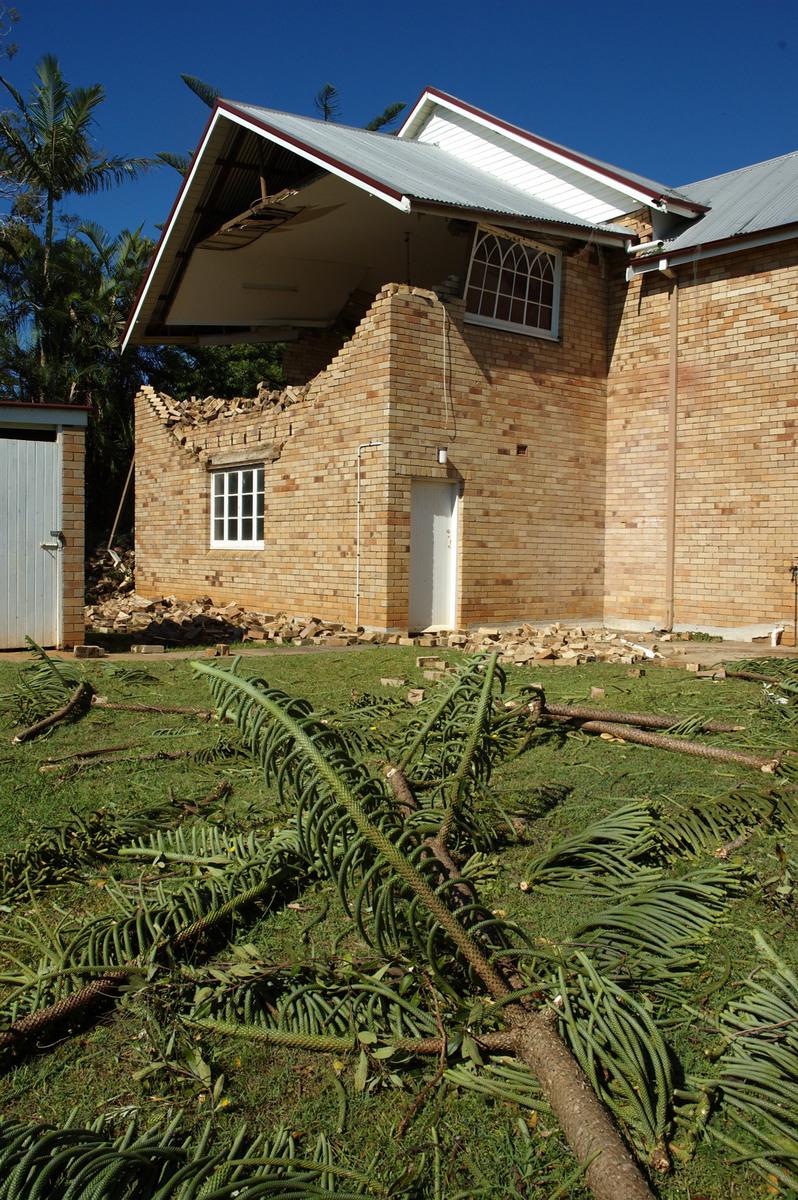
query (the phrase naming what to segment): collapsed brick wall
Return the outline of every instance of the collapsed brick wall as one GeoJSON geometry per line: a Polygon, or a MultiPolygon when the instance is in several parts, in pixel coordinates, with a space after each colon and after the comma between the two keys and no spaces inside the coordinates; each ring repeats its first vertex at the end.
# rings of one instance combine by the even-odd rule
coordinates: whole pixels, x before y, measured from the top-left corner
{"type": "MultiPolygon", "coordinates": [[[[179,406],[184,418],[175,422],[169,413],[171,406],[146,387],[136,396],[136,588],[142,595],[170,594],[185,600],[208,593],[214,600],[235,601],[261,611],[318,614],[334,619],[347,617],[354,608],[356,453],[367,429],[376,440],[387,438],[388,358],[387,315],[378,305],[365,319],[354,337],[334,358],[328,370],[303,388],[289,389],[281,396],[242,402],[210,401],[179,406]],[[210,470],[251,460],[262,445],[265,464],[265,550],[210,549],[210,470]]],[[[382,626],[385,606],[385,487],[380,491],[370,474],[363,487],[367,506],[361,528],[363,621],[382,626]]]]}
{"type": "Polygon", "coordinates": [[[292,405],[278,397],[244,405],[207,404],[202,419],[194,420],[187,405],[178,421],[148,388],[137,396],[137,590],[145,595],[167,593],[187,599],[207,592],[216,602],[235,600],[254,608],[348,620],[355,616],[357,450],[367,441],[383,443],[362,453],[361,506],[360,622],[380,628],[403,627],[408,622],[410,494],[413,479],[455,480],[462,494],[458,622],[590,616],[601,612],[602,578],[606,333],[605,263],[587,248],[565,262],[561,337],[558,342],[464,324],[462,301],[442,302],[431,292],[392,283],[382,290],[353,337],[314,380],[291,395],[292,405]],[[252,454],[262,444],[266,461],[266,550],[210,550],[210,469],[252,454]],[[448,446],[449,463],[437,463],[436,446],[448,446]]]}
{"type": "MultiPolygon", "coordinates": [[[[674,621],[677,625],[739,626],[762,622],[792,623],[793,592],[788,568],[798,547],[794,529],[798,508],[798,483],[795,479],[798,392],[795,385],[795,326],[798,249],[792,241],[678,266],[678,309],[677,438],[674,621]]],[[[665,617],[669,411],[669,280],[658,272],[640,276],[627,285],[620,276],[616,280],[613,349],[608,388],[608,461],[605,619],[635,618],[662,625],[665,617]]]]}

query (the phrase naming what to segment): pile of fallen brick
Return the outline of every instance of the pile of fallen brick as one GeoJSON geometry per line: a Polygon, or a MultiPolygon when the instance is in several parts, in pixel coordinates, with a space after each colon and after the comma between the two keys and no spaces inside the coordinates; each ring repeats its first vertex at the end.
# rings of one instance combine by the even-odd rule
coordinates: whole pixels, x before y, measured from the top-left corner
{"type": "Polygon", "coordinates": [[[347,623],[326,621],[316,617],[291,617],[248,610],[236,603],[216,607],[207,596],[184,602],[171,597],[148,599],[131,592],[86,607],[87,630],[102,635],[128,635],[137,643],[168,647],[244,642],[260,645],[283,645],[343,647],[360,644],[373,644],[449,648],[471,653],[484,649],[498,649],[501,662],[533,665],[557,662],[575,664],[591,661],[633,664],[647,658],[660,657],[653,635],[635,635],[635,641],[603,628],[577,628],[554,624],[539,628],[528,623],[507,628],[498,626],[452,632],[424,633],[370,631],[347,623]]]}

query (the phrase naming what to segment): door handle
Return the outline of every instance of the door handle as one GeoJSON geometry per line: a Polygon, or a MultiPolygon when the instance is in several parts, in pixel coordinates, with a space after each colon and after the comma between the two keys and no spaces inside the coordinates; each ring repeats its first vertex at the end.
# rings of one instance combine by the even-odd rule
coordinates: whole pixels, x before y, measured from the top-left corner
{"type": "Polygon", "coordinates": [[[40,542],[40,548],[57,550],[61,548],[61,544],[58,542],[40,542]]]}

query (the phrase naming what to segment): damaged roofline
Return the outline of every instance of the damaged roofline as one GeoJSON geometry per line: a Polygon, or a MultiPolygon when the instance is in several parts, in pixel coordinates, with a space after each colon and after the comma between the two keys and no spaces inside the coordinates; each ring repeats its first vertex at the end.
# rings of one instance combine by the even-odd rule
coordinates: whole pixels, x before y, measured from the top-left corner
{"type": "Polygon", "coordinates": [[[288,150],[300,153],[307,160],[384,201],[403,212],[411,212],[410,199],[384,184],[331,157],[318,153],[300,140],[272,129],[267,123],[244,115],[230,102],[217,100],[189,168],[179,190],[148,270],[140,288],[124,329],[120,345],[122,352],[126,349],[141,313],[153,275],[160,262],[209,141],[219,121],[223,119],[253,132],[267,136],[270,140],[288,150]]]}
{"type": "Polygon", "coordinates": [[[557,222],[510,213],[451,205],[446,203],[429,200],[413,200],[411,212],[439,216],[457,217],[480,224],[489,218],[495,224],[515,228],[521,228],[541,234],[547,233],[581,239],[587,242],[615,247],[625,247],[633,235],[631,230],[614,232],[594,226],[570,224],[566,221],[557,222]]]}
{"type": "Polygon", "coordinates": [[[694,217],[709,210],[705,206],[681,197],[669,197],[609,166],[604,167],[572,150],[558,145],[505,121],[433,87],[427,87],[420,96],[397,132],[397,137],[407,137],[413,124],[431,99],[452,110],[464,113],[483,126],[494,129],[522,144],[531,146],[550,158],[576,166],[584,173],[600,181],[610,182],[645,203],[663,211],[669,211],[688,217],[694,217]]]}
{"type": "Polygon", "coordinates": [[[192,184],[206,146],[214,130],[218,115],[215,107],[209,118],[188,170],[179,189],[168,218],[164,226],[154,254],[140,287],[134,304],[131,309],[120,342],[120,351],[124,352],[132,335],[148,292],[151,279],[159,264],[189,189],[192,184]]]}
{"type": "Polygon", "coordinates": [[[298,152],[307,160],[383,200],[404,212],[410,212],[410,202],[406,196],[376,179],[331,156],[321,153],[299,139],[273,128],[265,122],[251,116],[245,116],[233,103],[222,100],[217,102],[217,109],[229,119],[254,132],[266,134],[270,140],[288,150],[298,152]]]}

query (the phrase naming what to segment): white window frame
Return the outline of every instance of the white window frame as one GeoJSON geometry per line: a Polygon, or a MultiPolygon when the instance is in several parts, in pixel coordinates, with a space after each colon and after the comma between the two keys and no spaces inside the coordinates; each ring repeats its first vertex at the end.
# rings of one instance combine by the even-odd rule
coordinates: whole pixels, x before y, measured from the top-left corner
{"type": "Polygon", "coordinates": [[[559,336],[559,317],[562,263],[562,256],[559,251],[508,231],[480,224],[477,229],[471,256],[464,294],[466,304],[465,319],[467,323],[502,329],[551,340],[557,340],[559,336]],[[468,308],[472,282],[481,263],[475,261],[478,251],[491,242],[498,248],[504,268],[505,278],[513,282],[526,277],[527,283],[523,295],[515,285],[511,291],[502,292],[501,287],[487,289],[480,285],[479,289],[481,313],[468,308]],[[550,312],[551,321],[550,326],[506,319],[494,314],[502,296],[507,300],[511,295],[513,303],[523,306],[525,316],[534,310],[550,312]],[[544,304],[530,292],[529,283],[542,279],[541,265],[551,272],[551,305],[544,304]],[[519,262],[525,262],[528,269],[524,277],[517,267],[519,262]]]}
{"type": "Polygon", "coordinates": [[[264,466],[261,462],[211,472],[210,543],[212,549],[258,550],[265,548],[264,531],[265,512],[264,466]]]}

